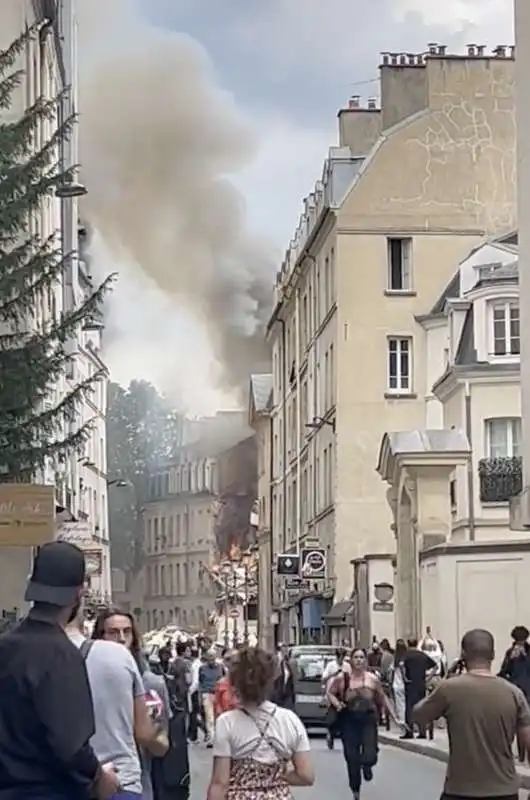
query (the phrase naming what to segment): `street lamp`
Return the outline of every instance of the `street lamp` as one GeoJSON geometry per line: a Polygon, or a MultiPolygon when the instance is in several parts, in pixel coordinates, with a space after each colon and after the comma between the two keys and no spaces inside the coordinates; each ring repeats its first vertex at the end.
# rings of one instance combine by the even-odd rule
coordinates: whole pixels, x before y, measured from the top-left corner
{"type": "Polygon", "coordinates": [[[55,196],[59,199],[68,199],[81,197],[87,194],[87,189],[83,184],[70,180],[66,180],[58,185],[55,190],[55,196]]]}
{"type": "Polygon", "coordinates": [[[220,570],[222,577],[225,592],[224,613],[224,641],[225,649],[229,649],[229,592],[228,579],[230,575],[231,567],[230,562],[224,562],[220,570]]]}
{"type": "Polygon", "coordinates": [[[234,607],[233,618],[233,647],[237,646],[239,638],[237,605],[238,597],[238,586],[237,582],[238,578],[237,567],[233,562],[230,568],[232,568],[233,590],[234,600],[236,604],[234,607]]]}
{"type": "Polygon", "coordinates": [[[324,426],[328,426],[332,428],[333,433],[337,432],[336,431],[336,424],[335,419],[331,420],[326,419],[322,417],[314,417],[312,422],[304,424],[307,429],[312,429],[316,430],[324,426]]]}

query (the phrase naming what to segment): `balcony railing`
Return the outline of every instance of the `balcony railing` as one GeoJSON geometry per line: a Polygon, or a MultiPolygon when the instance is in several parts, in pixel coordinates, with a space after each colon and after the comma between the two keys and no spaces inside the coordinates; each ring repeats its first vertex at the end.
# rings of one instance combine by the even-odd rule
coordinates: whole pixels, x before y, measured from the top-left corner
{"type": "Polygon", "coordinates": [[[522,459],[518,457],[506,457],[502,458],[484,458],[479,461],[479,467],[480,497],[481,503],[506,503],[522,491],[522,459]]]}

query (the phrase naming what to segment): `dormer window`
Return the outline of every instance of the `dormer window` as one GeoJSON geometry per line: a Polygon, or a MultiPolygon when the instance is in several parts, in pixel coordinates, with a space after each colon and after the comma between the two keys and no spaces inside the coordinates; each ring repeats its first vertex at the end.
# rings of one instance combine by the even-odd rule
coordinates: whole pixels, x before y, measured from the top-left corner
{"type": "Polygon", "coordinates": [[[492,304],[493,345],[492,354],[495,356],[511,356],[520,354],[520,318],[518,301],[514,300],[507,300],[492,304]]]}

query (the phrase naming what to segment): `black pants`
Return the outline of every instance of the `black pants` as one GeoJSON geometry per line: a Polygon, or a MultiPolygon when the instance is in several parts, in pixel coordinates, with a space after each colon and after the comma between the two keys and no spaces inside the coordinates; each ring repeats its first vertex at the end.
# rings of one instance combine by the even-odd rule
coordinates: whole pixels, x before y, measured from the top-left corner
{"type": "Polygon", "coordinates": [[[200,700],[198,692],[194,692],[190,697],[190,708],[188,726],[188,737],[193,742],[197,741],[199,728],[204,732],[205,728],[202,716],[202,712],[200,700]]]}
{"type": "MultiPolygon", "coordinates": [[[[413,725],[412,713],[414,706],[422,700],[425,696],[425,689],[422,690],[417,688],[413,690],[406,688],[405,705],[405,720],[408,730],[412,734],[414,723],[413,725]]],[[[426,730],[425,726],[418,726],[418,732],[421,737],[426,737],[426,730]]]]}
{"type": "Polygon", "coordinates": [[[342,737],[344,757],[346,762],[350,789],[354,793],[360,791],[362,776],[362,767],[372,767],[377,763],[378,753],[378,722],[376,713],[356,715],[346,711],[342,716],[340,728],[342,737]]]}

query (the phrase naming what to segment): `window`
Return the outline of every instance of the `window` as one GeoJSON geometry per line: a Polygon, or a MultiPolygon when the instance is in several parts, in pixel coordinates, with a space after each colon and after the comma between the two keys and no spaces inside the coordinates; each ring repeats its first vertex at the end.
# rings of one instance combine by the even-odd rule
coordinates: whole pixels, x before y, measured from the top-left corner
{"type": "Polygon", "coordinates": [[[521,456],[522,425],[520,418],[496,418],[486,420],[486,450],[488,458],[508,458],[521,456]]]}
{"type": "Polygon", "coordinates": [[[387,240],[388,254],[388,290],[397,292],[410,290],[412,285],[411,276],[411,261],[412,239],[408,238],[390,238],[387,240]]]}
{"type": "Polygon", "coordinates": [[[407,337],[392,337],[388,339],[388,388],[390,392],[404,392],[409,393],[411,389],[411,362],[412,340],[407,337]]]}
{"type": "Polygon", "coordinates": [[[493,354],[497,356],[512,355],[520,355],[520,320],[518,303],[510,301],[493,305],[493,354]]]}

